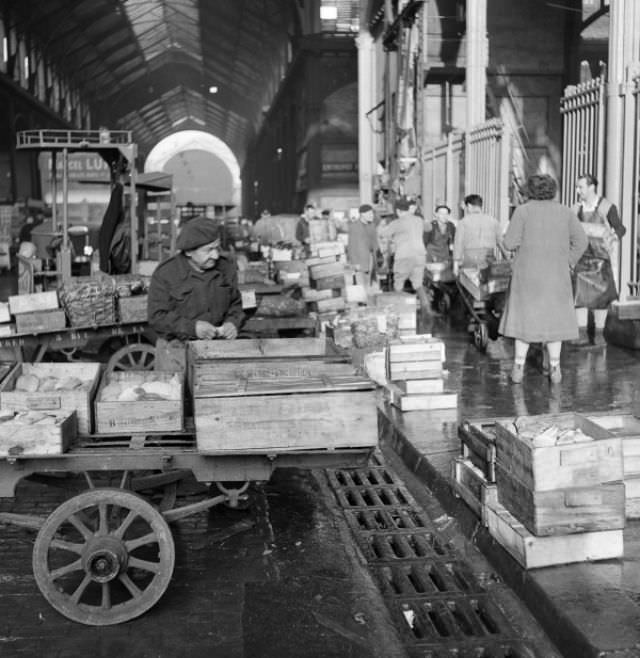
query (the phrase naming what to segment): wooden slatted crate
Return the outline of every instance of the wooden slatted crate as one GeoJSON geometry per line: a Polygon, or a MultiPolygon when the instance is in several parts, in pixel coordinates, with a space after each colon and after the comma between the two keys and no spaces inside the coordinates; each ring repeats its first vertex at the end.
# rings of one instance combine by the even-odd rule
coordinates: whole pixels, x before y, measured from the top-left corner
{"type": "Polygon", "coordinates": [[[496,466],[496,478],[499,502],[534,535],[541,536],[562,535],[585,532],[622,529],[625,524],[625,490],[622,482],[556,489],[543,491],[533,491],[525,486],[498,462],[496,466]]]}
{"type": "Polygon", "coordinates": [[[309,449],[334,449],[358,447],[373,447],[377,442],[377,417],[373,385],[368,379],[351,374],[325,374],[311,377],[282,376],[201,382],[196,379],[194,383],[194,418],[198,449],[205,453],[228,452],[264,452],[309,449]]]}
{"type": "MultiPolygon", "coordinates": [[[[36,422],[32,424],[23,424],[17,425],[13,422],[9,421],[3,410],[4,422],[0,422],[0,457],[39,456],[56,455],[65,453],[76,436],[77,430],[77,420],[75,410],[68,413],[45,414],[54,418],[54,422],[36,422]]],[[[34,414],[34,412],[15,412],[23,415],[34,414]]]]}
{"type": "Polygon", "coordinates": [[[470,460],[462,458],[456,458],[452,464],[452,480],[455,493],[463,499],[476,515],[484,521],[484,515],[483,510],[486,505],[497,503],[498,499],[497,486],[487,481],[482,471],[474,465],[470,460]]]}
{"type": "Polygon", "coordinates": [[[104,377],[96,395],[95,408],[96,432],[104,434],[122,434],[169,431],[180,431],[184,428],[183,387],[182,382],[175,373],[159,371],[115,371],[104,377]],[[176,376],[176,399],[139,400],[135,401],[101,400],[103,389],[112,382],[123,383],[145,381],[171,382],[176,376]]]}
{"type": "Polygon", "coordinates": [[[536,446],[531,438],[518,433],[512,420],[497,420],[495,427],[496,457],[498,462],[531,491],[547,491],[555,489],[593,485],[623,481],[623,463],[621,438],[612,436],[610,432],[580,414],[563,414],[529,417],[562,429],[579,429],[594,440],[540,447],[536,446]]]}
{"type": "Polygon", "coordinates": [[[609,413],[587,415],[587,419],[608,431],[614,436],[621,438],[624,464],[624,479],[633,478],[640,476],[640,419],[631,414],[609,413]]]}
{"type": "Polygon", "coordinates": [[[17,363],[0,385],[0,406],[3,410],[22,411],[35,410],[58,413],[76,411],[78,431],[81,434],[90,434],[93,426],[92,404],[101,375],[101,363],[47,363],[17,363]],[[36,375],[41,381],[47,377],[55,377],[61,381],[66,378],[75,377],[83,383],[81,387],[69,390],[54,390],[29,392],[15,389],[17,380],[22,375],[36,375]]]}
{"type": "Polygon", "coordinates": [[[536,537],[497,501],[484,506],[484,519],[491,535],[522,566],[527,569],[570,563],[618,558],[624,556],[623,530],[608,530],[544,537],[536,537]]]}

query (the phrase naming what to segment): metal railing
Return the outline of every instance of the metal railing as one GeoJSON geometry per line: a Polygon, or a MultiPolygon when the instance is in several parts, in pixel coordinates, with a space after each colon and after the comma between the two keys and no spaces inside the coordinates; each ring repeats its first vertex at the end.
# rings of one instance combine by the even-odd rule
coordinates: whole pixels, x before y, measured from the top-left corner
{"type": "Polygon", "coordinates": [[[17,136],[17,148],[77,148],[113,145],[117,146],[133,144],[132,131],[102,129],[96,130],[73,130],[45,129],[43,130],[34,130],[18,131],[17,136]]]}
{"type": "Polygon", "coordinates": [[[428,212],[434,209],[436,205],[444,203],[452,209],[454,217],[458,215],[456,211],[463,196],[464,150],[464,135],[460,133],[449,133],[445,142],[426,148],[423,153],[423,206],[428,212]]]}
{"type": "Polygon", "coordinates": [[[567,87],[561,102],[561,112],[563,120],[563,159],[561,197],[563,203],[570,205],[575,201],[575,185],[579,174],[588,173],[596,176],[599,181],[603,181],[604,169],[605,103],[606,102],[605,81],[603,77],[598,77],[574,86],[567,87]]]}
{"type": "Polygon", "coordinates": [[[478,194],[483,198],[485,211],[493,215],[503,223],[508,222],[513,152],[511,133],[499,119],[493,119],[474,127],[469,132],[451,133],[445,142],[426,148],[423,152],[423,206],[431,210],[437,203],[446,203],[453,209],[457,209],[465,194],[473,193],[478,194]]]}

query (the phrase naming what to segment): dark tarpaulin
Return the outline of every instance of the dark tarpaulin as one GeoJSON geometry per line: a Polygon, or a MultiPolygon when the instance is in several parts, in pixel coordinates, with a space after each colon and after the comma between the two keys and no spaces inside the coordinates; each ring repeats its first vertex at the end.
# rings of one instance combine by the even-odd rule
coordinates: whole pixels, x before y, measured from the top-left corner
{"type": "Polygon", "coordinates": [[[99,233],[99,240],[100,270],[106,273],[110,273],[110,265],[111,245],[114,233],[119,223],[124,221],[125,217],[124,212],[124,186],[120,183],[115,183],[112,188],[110,200],[101,225],[99,233]]]}

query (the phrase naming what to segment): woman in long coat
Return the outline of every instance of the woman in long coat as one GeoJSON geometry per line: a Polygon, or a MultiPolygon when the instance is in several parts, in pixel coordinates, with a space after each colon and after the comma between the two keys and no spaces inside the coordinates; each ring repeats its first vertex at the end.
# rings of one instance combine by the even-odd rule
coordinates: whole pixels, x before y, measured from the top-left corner
{"type": "Polygon", "coordinates": [[[550,364],[549,377],[553,383],[561,382],[560,357],[562,341],[577,338],[578,330],[574,307],[571,272],[587,247],[588,239],[577,218],[571,210],[554,200],[557,189],[556,181],[549,175],[533,175],[527,183],[529,201],[516,209],[503,239],[505,248],[516,251],[513,263],[513,273],[506,306],[500,325],[502,335],[515,338],[515,360],[511,376],[513,383],[521,383],[528,347],[531,342],[540,342],[546,345],[550,364]]]}

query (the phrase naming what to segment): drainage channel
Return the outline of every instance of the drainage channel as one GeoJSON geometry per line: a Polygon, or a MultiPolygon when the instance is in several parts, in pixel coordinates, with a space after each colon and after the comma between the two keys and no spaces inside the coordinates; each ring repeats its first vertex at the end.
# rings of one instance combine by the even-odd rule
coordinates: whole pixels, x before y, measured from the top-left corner
{"type": "Polygon", "coordinates": [[[529,641],[522,640],[490,595],[477,581],[470,568],[449,542],[438,532],[434,523],[419,506],[401,481],[386,464],[381,453],[375,452],[367,468],[327,471],[328,480],[356,540],[375,578],[411,658],[544,658],[529,641]]]}

